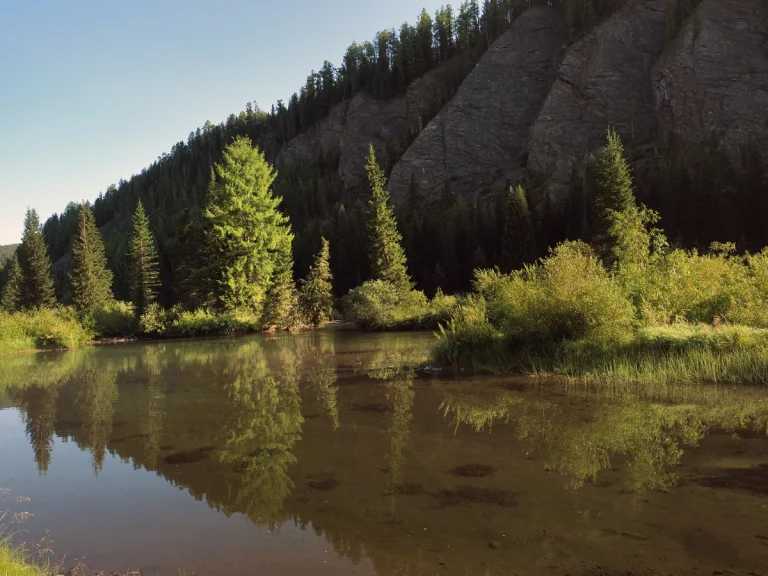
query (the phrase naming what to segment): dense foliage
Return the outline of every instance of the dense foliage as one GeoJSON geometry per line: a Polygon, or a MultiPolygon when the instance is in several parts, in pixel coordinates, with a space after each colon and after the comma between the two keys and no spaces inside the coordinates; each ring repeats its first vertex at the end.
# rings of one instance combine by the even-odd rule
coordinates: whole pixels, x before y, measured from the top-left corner
{"type": "Polygon", "coordinates": [[[738,254],[733,244],[715,244],[703,255],[696,250],[670,249],[662,232],[654,228],[658,215],[635,201],[631,176],[620,140],[609,132],[607,146],[593,164],[597,167],[597,203],[600,208],[600,233],[595,235],[597,251],[583,242],[566,242],[555,247],[545,259],[507,275],[493,270],[477,270],[474,282],[475,294],[455,309],[442,334],[436,353],[441,361],[454,365],[490,370],[548,371],[587,378],[646,379],[654,374],[663,379],[677,379],[666,366],[676,366],[681,376],[716,381],[761,381],[768,373],[764,358],[768,341],[768,248],[756,254],[738,254]]]}
{"type": "Polygon", "coordinates": [[[3,292],[2,299],[3,307],[11,311],[30,310],[52,306],[55,302],[54,288],[50,270],[51,266],[42,234],[38,215],[35,210],[27,210],[25,218],[22,241],[16,252],[15,258],[11,260],[9,271],[9,277],[3,292]]]}
{"type": "Polygon", "coordinates": [[[79,224],[78,231],[72,243],[71,254],[72,263],[69,275],[69,298],[77,309],[82,312],[93,312],[106,306],[113,298],[111,285],[113,276],[112,272],[107,268],[107,264],[102,237],[96,226],[92,210],[86,205],[82,205],[79,211],[79,224]]]}
{"type": "Polygon", "coordinates": [[[302,282],[300,293],[301,308],[307,322],[314,326],[321,326],[331,319],[333,312],[333,277],[330,266],[330,246],[326,238],[321,238],[321,248],[317,255],[313,264],[310,268],[306,278],[302,282]]]}
{"type": "Polygon", "coordinates": [[[138,315],[143,314],[152,303],[156,301],[158,288],[160,284],[156,250],[153,236],[150,229],[150,224],[140,200],[136,207],[133,218],[133,227],[129,242],[129,261],[131,296],[138,315]]]}

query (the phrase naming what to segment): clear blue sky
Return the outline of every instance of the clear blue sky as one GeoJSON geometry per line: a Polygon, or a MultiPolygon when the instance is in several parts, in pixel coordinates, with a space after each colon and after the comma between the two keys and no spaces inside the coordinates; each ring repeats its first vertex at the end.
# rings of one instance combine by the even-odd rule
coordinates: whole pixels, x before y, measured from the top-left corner
{"type": "Polygon", "coordinates": [[[0,244],[15,243],[20,238],[24,213],[28,206],[37,209],[43,221],[54,212],[61,212],[69,201],[90,200],[121,178],[128,179],[207,120],[217,123],[254,100],[265,110],[280,98],[285,100],[303,84],[309,71],[319,69],[326,58],[337,66],[350,42],[372,39],[377,30],[399,26],[406,20],[413,23],[423,6],[432,14],[446,0],[295,0],[282,2],[255,0],[0,0],[0,244]]]}

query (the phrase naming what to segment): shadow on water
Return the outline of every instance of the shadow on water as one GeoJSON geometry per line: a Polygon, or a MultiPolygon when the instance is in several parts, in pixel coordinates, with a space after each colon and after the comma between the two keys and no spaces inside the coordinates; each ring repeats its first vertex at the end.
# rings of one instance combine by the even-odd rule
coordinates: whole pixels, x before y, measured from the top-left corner
{"type": "MultiPolygon", "coordinates": [[[[135,469],[146,469],[227,517],[239,514],[267,534],[291,526],[313,532],[331,544],[337,555],[356,563],[368,559],[378,575],[403,574],[618,573],[696,573],[702,556],[711,570],[749,571],[768,563],[768,539],[762,526],[768,494],[768,390],[728,387],[591,388],[517,378],[421,379],[415,368],[428,360],[429,335],[362,335],[352,332],[321,331],[309,334],[88,348],[67,353],[11,357],[0,362],[0,405],[19,410],[37,469],[43,475],[55,469],[59,437],[89,454],[92,477],[102,475],[108,455],[130,464],[118,472],[128,479],[135,469]]],[[[116,526],[112,550],[89,551],[87,539],[77,543],[93,555],[121,555],[121,530],[116,526]]],[[[235,574],[251,566],[251,556],[235,556],[225,573],[235,574]]],[[[189,559],[168,555],[160,566],[171,572],[189,559]]],[[[67,491],[52,474],[45,488],[54,493],[67,491]]],[[[198,550],[180,540],[172,548],[196,557],[198,550]]],[[[132,502],[152,518],[154,503],[132,502]]],[[[60,514],[72,522],[73,513],[59,508],[38,516],[60,514]]]]}

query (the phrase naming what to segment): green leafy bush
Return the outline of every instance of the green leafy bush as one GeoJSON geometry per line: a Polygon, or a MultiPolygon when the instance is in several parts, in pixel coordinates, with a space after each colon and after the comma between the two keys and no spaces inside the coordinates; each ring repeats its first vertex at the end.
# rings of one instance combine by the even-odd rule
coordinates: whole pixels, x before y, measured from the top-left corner
{"type": "Polygon", "coordinates": [[[84,317],[83,322],[97,335],[103,337],[130,337],[135,335],[138,329],[133,305],[129,303],[118,301],[114,301],[101,309],[91,313],[84,317]]]}
{"type": "Polygon", "coordinates": [[[163,335],[171,337],[183,337],[217,335],[229,335],[257,331],[261,329],[260,321],[253,316],[230,313],[217,314],[203,309],[192,311],[179,311],[175,313],[173,318],[168,321],[163,335]]]}
{"type": "Polygon", "coordinates": [[[504,362],[504,343],[503,334],[490,323],[487,314],[486,302],[482,296],[470,296],[452,310],[450,319],[446,325],[441,324],[437,335],[438,341],[432,352],[435,359],[454,368],[463,367],[481,371],[491,371],[504,362]]]}
{"type": "Polygon", "coordinates": [[[421,326],[424,318],[429,312],[428,301],[423,292],[403,289],[389,282],[381,280],[372,280],[365,283],[349,292],[345,297],[342,304],[347,318],[355,323],[361,328],[369,330],[380,330],[413,329],[421,326]]]}
{"type": "Polygon", "coordinates": [[[622,338],[633,328],[634,314],[631,303],[608,274],[587,244],[575,242],[559,245],[540,263],[509,275],[503,275],[496,271],[481,271],[476,274],[475,289],[486,299],[489,322],[504,335],[512,346],[540,345],[584,338],[600,340],[622,338]]]}
{"type": "Polygon", "coordinates": [[[156,301],[148,305],[145,311],[139,319],[138,323],[139,331],[145,335],[161,335],[166,332],[168,324],[175,316],[174,312],[163,309],[156,301]]]}

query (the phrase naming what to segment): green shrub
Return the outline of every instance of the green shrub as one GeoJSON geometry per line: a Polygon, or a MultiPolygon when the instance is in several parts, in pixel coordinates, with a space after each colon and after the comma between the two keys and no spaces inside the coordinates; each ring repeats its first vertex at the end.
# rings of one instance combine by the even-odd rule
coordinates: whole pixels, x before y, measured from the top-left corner
{"type": "Polygon", "coordinates": [[[171,337],[184,337],[218,335],[230,335],[261,330],[260,320],[253,316],[228,313],[216,314],[204,309],[199,309],[194,311],[179,311],[173,313],[173,318],[167,322],[164,335],[171,337]]]}
{"type": "Polygon", "coordinates": [[[137,330],[137,322],[133,305],[129,303],[119,301],[115,301],[100,310],[93,312],[84,318],[84,323],[95,332],[96,335],[103,337],[130,337],[135,335],[137,330]]]}
{"type": "Polygon", "coordinates": [[[145,335],[161,335],[165,333],[169,323],[177,316],[171,311],[167,311],[160,306],[156,301],[147,306],[146,310],[139,319],[138,324],[139,331],[145,335]]]}
{"type": "Polygon", "coordinates": [[[405,290],[391,283],[381,280],[367,281],[360,286],[350,291],[344,298],[342,304],[347,318],[355,323],[361,328],[369,330],[381,330],[412,329],[421,327],[425,317],[429,312],[429,306],[427,298],[422,291],[405,290]]]}
{"type": "Polygon", "coordinates": [[[93,333],[85,327],[80,321],[75,310],[71,308],[59,307],[32,311],[14,313],[0,312],[0,353],[5,353],[39,349],[72,348],[84,343],[93,338],[93,333]]]}
{"type": "Polygon", "coordinates": [[[641,314],[648,324],[668,323],[680,321],[712,323],[715,318],[727,318],[733,307],[743,297],[747,282],[747,268],[742,259],[730,255],[725,251],[701,255],[696,251],[674,250],[665,255],[649,270],[641,299],[641,314]]]}
{"type": "Polygon", "coordinates": [[[584,338],[603,340],[625,337],[633,328],[634,316],[632,305],[616,283],[612,280],[590,248],[586,244],[575,242],[562,244],[551,252],[550,256],[536,265],[510,275],[503,275],[495,271],[481,271],[476,274],[475,289],[486,299],[489,322],[504,335],[512,346],[537,346],[584,338]]]}
{"type": "Polygon", "coordinates": [[[494,371],[499,365],[504,363],[503,334],[491,325],[488,319],[485,300],[480,296],[473,296],[467,298],[453,309],[447,325],[440,325],[437,344],[433,349],[433,356],[436,361],[454,368],[463,367],[478,371],[494,371]]]}

